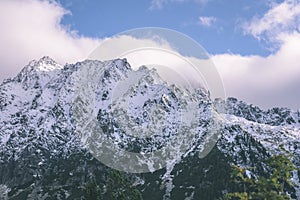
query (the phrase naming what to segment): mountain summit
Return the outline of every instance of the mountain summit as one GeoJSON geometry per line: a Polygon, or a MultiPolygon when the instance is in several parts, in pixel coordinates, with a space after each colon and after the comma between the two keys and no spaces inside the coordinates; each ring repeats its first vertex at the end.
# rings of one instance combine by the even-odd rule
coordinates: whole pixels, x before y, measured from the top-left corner
{"type": "MultiPolygon", "coordinates": [[[[106,153],[93,152],[89,145],[102,146],[103,142],[97,143],[97,139],[81,135],[79,130],[84,130],[88,124],[82,123],[89,121],[81,114],[83,109],[95,116],[96,121],[107,138],[120,149],[141,154],[158,151],[169,145],[174,147],[175,151],[169,151],[163,167],[157,167],[155,163],[134,163],[136,167],[145,166],[149,173],[122,173],[142,194],[143,199],[217,199],[227,192],[228,170],[232,165],[253,168],[252,176],[270,173],[266,159],[272,155],[283,153],[283,148],[294,155],[292,161],[296,166],[300,166],[300,110],[295,111],[285,108],[274,108],[266,111],[233,98],[212,100],[205,89],[200,88],[196,91],[180,88],[175,85],[169,85],[160,78],[156,71],[141,66],[136,72],[124,58],[108,61],[87,60],[82,62],[61,66],[49,57],[44,57],[39,60],[30,62],[15,78],[5,80],[0,86],[0,190],[0,197],[12,199],[83,199],[87,183],[96,183],[106,193],[111,169],[97,159],[106,153]],[[209,135],[211,127],[218,123],[217,134],[209,135]],[[208,148],[205,143],[212,138],[216,141],[208,148]],[[79,96],[80,103],[74,104],[79,96]],[[189,109],[188,105],[194,105],[193,109],[189,109]],[[193,134],[189,141],[189,133],[193,134]],[[189,142],[187,146],[181,145],[189,142]]],[[[300,198],[299,172],[294,171],[292,181],[296,185],[288,191],[293,199],[300,198]]],[[[106,157],[104,163],[113,166],[120,161],[115,157],[106,157]]],[[[166,151],[161,154],[167,156],[166,151]]]]}

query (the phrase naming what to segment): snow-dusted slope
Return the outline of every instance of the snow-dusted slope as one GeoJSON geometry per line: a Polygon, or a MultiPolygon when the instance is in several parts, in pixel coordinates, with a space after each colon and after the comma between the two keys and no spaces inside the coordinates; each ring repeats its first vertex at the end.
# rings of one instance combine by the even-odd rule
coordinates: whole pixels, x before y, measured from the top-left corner
{"type": "MultiPolygon", "coordinates": [[[[212,123],[212,116],[218,120],[221,134],[216,146],[218,150],[232,163],[236,163],[243,166],[252,166],[257,165],[262,171],[264,167],[264,158],[271,154],[280,152],[280,144],[295,155],[294,163],[300,166],[300,112],[281,108],[276,108],[266,111],[231,98],[225,101],[220,100],[212,101],[207,92],[203,89],[193,92],[165,83],[155,71],[142,67],[134,72],[127,61],[119,59],[101,62],[88,60],[74,64],[60,65],[47,56],[37,61],[32,61],[14,78],[5,80],[0,86],[0,190],[10,190],[11,197],[17,197],[21,195],[29,199],[42,199],[50,196],[58,199],[79,198],[76,189],[81,191],[84,184],[92,174],[105,173],[106,168],[90,155],[83,144],[84,139],[75,131],[78,125],[74,119],[74,99],[78,92],[82,95],[88,95],[84,84],[78,85],[84,78],[93,77],[95,73],[99,74],[96,84],[91,87],[95,89],[91,108],[101,127],[114,143],[127,150],[139,152],[147,152],[161,148],[166,144],[174,142],[179,124],[183,124],[181,113],[185,105],[192,103],[197,104],[198,110],[193,110],[199,118],[197,127],[191,127],[188,132],[195,132],[193,139],[185,154],[173,157],[175,161],[168,165],[165,172],[159,171],[156,178],[165,199],[170,198],[185,185],[187,189],[184,199],[192,196],[196,199],[202,186],[189,181],[178,183],[177,178],[194,165],[190,164],[178,170],[190,157],[200,161],[192,156],[196,153],[203,152],[205,135],[209,133],[212,123]],[[151,134],[147,139],[138,137],[142,127],[151,134]],[[220,107],[225,107],[226,113],[222,113],[220,107]],[[124,99],[114,103],[114,99],[124,99]],[[181,163],[176,164],[180,159],[184,159],[181,163]],[[78,188],[73,188],[74,184],[78,184],[78,188]],[[82,71],[90,72],[82,75],[82,71]]],[[[145,193],[150,189],[146,186],[153,182],[146,183],[141,187],[145,193]]],[[[293,178],[299,184],[297,172],[293,178]]],[[[191,118],[191,112],[186,114],[185,119],[191,118]]],[[[203,170],[204,175],[208,172],[210,168],[203,170]]]]}

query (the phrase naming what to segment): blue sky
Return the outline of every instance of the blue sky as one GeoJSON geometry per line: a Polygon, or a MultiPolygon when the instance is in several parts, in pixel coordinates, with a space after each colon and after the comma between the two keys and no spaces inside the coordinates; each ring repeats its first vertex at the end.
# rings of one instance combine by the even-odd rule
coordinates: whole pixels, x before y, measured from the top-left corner
{"type": "Polygon", "coordinates": [[[300,0],[151,0],[147,1],[143,0],[117,1],[83,0],[0,0],[0,80],[15,76],[29,61],[48,55],[61,64],[72,63],[86,59],[95,48],[108,38],[120,32],[135,28],[146,27],[159,27],[172,29],[183,33],[194,39],[204,47],[210,55],[222,79],[227,96],[233,96],[239,99],[266,109],[277,106],[300,109],[300,61],[300,0]]]}
{"type": "Polygon", "coordinates": [[[261,41],[259,41],[250,35],[245,35],[242,27],[243,23],[250,20],[254,16],[262,16],[270,7],[268,1],[238,0],[218,0],[205,2],[197,0],[193,1],[147,1],[143,0],[121,1],[114,0],[108,1],[86,0],[61,0],[58,2],[72,13],[64,16],[62,23],[74,30],[76,30],[81,34],[86,36],[103,38],[104,37],[109,37],[120,32],[130,29],[141,27],[149,26],[169,28],[186,34],[194,39],[198,42],[211,54],[216,54],[228,52],[237,53],[243,55],[257,54],[265,56],[270,53],[269,46],[261,41]],[[201,24],[201,17],[205,19],[214,19],[210,24],[201,24]],[[161,7],[157,6],[158,2],[162,3],[161,7]]]}

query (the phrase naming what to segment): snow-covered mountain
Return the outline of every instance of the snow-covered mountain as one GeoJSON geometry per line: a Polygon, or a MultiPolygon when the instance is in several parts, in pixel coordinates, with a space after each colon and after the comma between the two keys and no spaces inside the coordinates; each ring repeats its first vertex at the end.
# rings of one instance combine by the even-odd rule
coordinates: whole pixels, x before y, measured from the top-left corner
{"type": "MultiPolygon", "coordinates": [[[[125,174],[142,193],[144,199],[212,199],[220,196],[226,189],[225,184],[220,182],[219,177],[229,178],[225,171],[234,163],[243,166],[254,167],[261,172],[266,171],[266,158],[271,154],[281,153],[281,145],[294,155],[293,161],[296,166],[300,166],[300,110],[294,111],[284,108],[274,108],[266,111],[233,98],[212,100],[206,90],[202,88],[193,91],[166,84],[155,71],[142,67],[135,71],[125,59],[118,59],[104,62],[91,60],[61,66],[47,56],[37,61],[32,61],[14,78],[5,80],[0,86],[0,190],[3,199],[7,196],[11,199],[81,199],[85,184],[92,180],[105,185],[110,169],[94,158],[95,154],[87,144],[98,145],[97,141],[81,135],[87,121],[82,110],[95,116],[104,134],[116,145],[128,151],[144,154],[148,152],[159,150],[168,145],[177,145],[185,142],[191,136],[177,133],[193,133],[187,148],[168,157],[166,167],[155,171],[152,163],[146,163],[146,168],[152,173],[138,174],[125,174]],[[216,146],[212,142],[210,148],[202,144],[216,137],[216,146]],[[212,135],[211,127],[215,127],[218,123],[218,134],[212,135]],[[188,105],[194,105],[192,110],[188,105]],[[149,137],[139,137],[145,134],[149,137]]],[[[296,184],[294,192],[300,199],[299,174],[295,170],[293,180],[296,184]]],[[[117,158],[105,158],[109,164],[118,162],[117,158]]]]}

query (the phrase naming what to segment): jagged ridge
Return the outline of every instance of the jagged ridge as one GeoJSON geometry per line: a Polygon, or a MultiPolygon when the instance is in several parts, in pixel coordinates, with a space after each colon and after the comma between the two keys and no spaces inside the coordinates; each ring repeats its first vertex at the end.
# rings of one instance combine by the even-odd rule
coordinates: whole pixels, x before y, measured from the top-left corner
{"type": "MultiPolygon", "coordinates": [[[[155,72],[151,71],[144,67],[134,73],[126,60],[119,59],[105,62],[89,60],[63,66],[59,65],[49,57],[45,57],[37,61],[31,61],[15,78],[5,80],[0,87],[0,171],[2,175],[0,183],[11,189],[10,196],[15,197],[22,195],[26,198],[38,198],[54,196],[58,199],[79,198],[80,194],[72,186],[77,183],[80,192],[88,177],[109,170],[89,154],[81,143],[82,138],[75,134],[75,128],[72,118],[72,99],[75,94],[76,78],[80,78],[76,74],[80,69],[95,66],[104,71],[96,93],[98,116],[99,122],[103,129],[110,129],[109,134],[123,148],[140,151],[145,148],[155,145],[159,148],[165,144],[165,137],[172,138],[172,128],[167,124],[177,120],[176,111],[179,107],[177,96],[173,94],[176,88],[171,88],[157,78],[155,72]],[[132,119],[137,124],[149,123],[149,115],[148,111],[154,104],[162,105],[161,109],[168,113],[167,121],[163,137],[159,135],[150,141],[136,140],[132,145],[133,137],[127,135],[114,125],[115,118],[111,114],[110,104],[115,87],[118,82],[124,83],[131,80],[139,81],[127,95],[131,98],[130,117],[139,116],[132,119]],[[73,163],[69,168],[67,163],[73,163]]],[[[213,152],[222,158],[225,162],[238,164],[242,166],[257,166],[262,172],[265,168],[264,159],[271,153],[279,153],[281,144],[295,155],[294,162],[299,166],[300,160],[299,111],[294,111],[284,108],[276,108],[266,111],[232,98],[225,101],[219,100],[213,102],[204,90],[200,90],[198,94],[190,97],[199,103],[200,112],[208,113],[218,111],[219,106],[225,106],[226,113],[218,113],[224,119],[223,123],[222,134],[213,152]]],[[[178,195],[181,186],[188,188],[185,197],[192,196],[196,199],[202,196],[199,192],[203,186],[199,183],[193,183],[192,179],[185,183],[177,181],[182,173],[188,173],[186,165],[191,167],[202,161],[195,155],[201,148],[201,136],[195,143],[190,154],[168,172],[160,170],[149,177],[144,177],[145,183],[140,186],[146,196],[147,192],[151,193],[147,185],[153,183],[153,179],[158,181],[158,186],[165,184],[166,189],[158,189],[160,195],[170,198],[174,195],[178,195]],[[173,175],[173,180],[161,180],[165,172],[173,175]],[[170,181],[169,185],[163,181],[170,181]]],[[[201,132],[205,131],[210,122],[206,115],[201,115],[201,132]]],[[[294,180],[299,183],[297,173],[295,173],[294,180]]],[[[208,168],[204,166],[203,173],[207,173],[208,168]]],[[[98,175],[99,180],[103,179],[103,175],[98,175]]]]}

